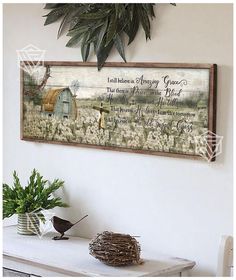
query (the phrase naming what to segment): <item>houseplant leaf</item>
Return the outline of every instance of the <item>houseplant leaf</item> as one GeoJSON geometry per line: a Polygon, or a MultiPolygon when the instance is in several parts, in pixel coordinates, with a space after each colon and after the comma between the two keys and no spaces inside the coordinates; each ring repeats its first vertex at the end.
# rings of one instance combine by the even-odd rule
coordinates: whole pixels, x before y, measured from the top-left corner
{"type": "Polygon", "coordinates": [[[126,62],[124,47],[121,37],[118,33],[114,39],[114,44],[120,55],[122,57],[125,62],[126,62]]]}
{"type": "Polygon", "coordinates": [[[51,209],[59,205],[65,205],[61,207],[69,206],[62,202],[61,198],[57,198],[56,200],[51,200],[54,192],[60,188],[62,188],[65,182],[56,178],[51,184],[48,180],[44,180],[42,176],[34,169],[32,172],[27,184],[24,188],[21,184],[18,175],[14,170],[13,175],[13,187],[3,183],[3,218],[9,217],[15,214],[22,214],[29,213],[36,210],[47,209],[51,209]],[[55,201],[56,203],[52,202],[55,201]]]}
{"type": "Polygon", "coordinates": [[[109,44],[115,36],[117,31],[117,20],[115,14],[113,14],[110,19],[109,24],[107,29],[106,40],[105,47],[109,45],[109,44]]]}
{"type": "Polygon", "coordinates": [[[47,25],[52,23],[56,21],[62,17],[64,15],[65,15],[68,9],[68,6],[66,5],[62,5],[64,6],[60,6],[51,11],[50,13],[45,16],[46,17],[47,17],[45,22],[44,25],[47,25]]]}
{"type": "Polygon", "coordinates": [[[128,45],[133,42],[141,25],[145,32],[146,40],[151,38],[151,28],[150,21],[155,17],[154,6],[156,4],[146,3],[141,4],[111,3],[106,4],[98,3],[73,3],[57,4],[47,3],[44,9],[52,9],[52,11],[45,16],[46,18],[45,25],[47,25],[61,19],[61,23],[58,32],[58,37],[68,28],[68,36],[72,37],[66,45],[68,47],[75,46],[81,39],[81,54],[85,62],[89,55],[91,42],[93,43],[96,56],[97,56],[97,65],[99,70],[102,68],[114,44],[115,44],[117,50],[124,61],[126,62],[124,52],[125,46],[123,40],[123,33],[127,34],[129,38],[128,45]],[[87,31],[91,35],[85,39],[87,31]]]}
{"type": "Polygon", "coordinates": [[[105,47],[103,44],[102,48],[101,46],[97,53],[97,60],[98,70],[102,70],[101,69],[103,66],[113,46],[113,42],[114,41],[110,42],[108,46],[105,47]]]}

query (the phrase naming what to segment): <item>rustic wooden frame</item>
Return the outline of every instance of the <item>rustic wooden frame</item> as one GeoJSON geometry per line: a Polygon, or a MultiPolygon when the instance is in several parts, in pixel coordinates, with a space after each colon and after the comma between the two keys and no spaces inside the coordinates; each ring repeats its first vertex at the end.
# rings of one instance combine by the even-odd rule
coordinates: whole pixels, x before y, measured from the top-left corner
{"type": "MultiPolygon", "coordinates": [[[[217,88],[217,65],[215,64],[184,63],[145,63],[141,62],[133,63],[111,62],[107,62],[103,67],[109,67],[150,68],[170,68],[197,69],[209,69],[210,72],[209,83],[208,124],[208,130],[216,134],[216,122],[217,88]]],[[[21,101],[20,120],[20,130],[21,140],[39,142],[53,144],[58,144],[74,146],[107,150],[119,151],[124,152],[129,152],[141,154],[157,155],[161,156],[176,157],[180,158],[203,159],[200,155],[193,155],[177,153],[152,151],[139,150],[128,148],[123,148],[111,146],[101,146],[89,144],[71,143],[59,141],[50,141],[26,137],[23,136],[23,79],[24,71],[22,70],[23,66],[20,71],[20,86],[21,96],[20,103],[21,101]]],[[[20,65],[41,65],[48,66],[46,65],[55,66],[64,66],[93,67],[97,67],[97,64],[93,62],[83,62],[61,61],[46,61],[42,62],[32,61],[22,61],[20,65]]],[[[210,147],[213,151],[214,149],[211,142],[209,142],[210,147]]],[[[215,161],[215,157],[209,159],[209,161],[215,161]]]]}

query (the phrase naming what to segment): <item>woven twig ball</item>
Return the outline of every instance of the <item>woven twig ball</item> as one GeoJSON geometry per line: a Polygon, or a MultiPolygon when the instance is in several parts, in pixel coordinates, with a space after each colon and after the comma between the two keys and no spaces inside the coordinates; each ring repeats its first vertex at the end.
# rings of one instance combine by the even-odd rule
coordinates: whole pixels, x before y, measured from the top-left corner
{"type": "Polygon", "coordinates": [[[90,242],[89,246],[90,254],[102,262],[108,265],[115,266],[121,266],[133,264],[141,264],[140,257],[140,253],[141,249],[139,244],[135,238],[129,235],[104,231],[103,233],[99,234],[90,242]]]}

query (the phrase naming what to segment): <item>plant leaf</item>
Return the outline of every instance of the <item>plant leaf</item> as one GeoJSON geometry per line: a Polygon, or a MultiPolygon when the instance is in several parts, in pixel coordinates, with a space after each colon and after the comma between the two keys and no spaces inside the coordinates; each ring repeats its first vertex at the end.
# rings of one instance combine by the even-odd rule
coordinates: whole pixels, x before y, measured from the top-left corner
{"type": "Polygon", "coordinates": [[[113,39],[115,34],[116,34],[117,27],[117,23],[115,15],[113,14],[110,19],[109,25],[108,26],[106,38],[106,42],[105,47],[109,45],[109,44],[112,40],[113,39]]]}
{"type": "Polygon", "coordinates": [[[57,8],[51,11],[49,14],[45,15],[45,17],[47,17],[45,22],[44,25],[47,25],[52,23],[56,21],[62,17],[66,12],[66,11],[68,8],[68,6],[63,6],[58,8],[57,8]]]}
{"type": "Polygon", "coordinates": [[[59,38],[62,34],[65,29],[71,18],[72,16],[73,18],[73,13],[67,12],[67,13],[63,19],[58,30],[57,38],[59,38]]]}
{"type": "Polygon", "coordinates": [[[81,40],[83,35],[82,33],[79,33],[75,35],[67,42],[66,47],[72,47],[77,44],[78,44],[80,40],[81,40]]]}
{"type": "Polygon", "coordinates": [[[107,30],[108,20],[106,20],[103,26],[102,26],[98,35],[98,38],[96,44],[96,50],[95,48],[96,53],[97,53],[101,46],[101,44],[103,40],[105,34],[107,30]]]}
{"type": "Polygon", "coordinates": [[[132,43],[138,31],[140,23],[139,18],[137,11],[137,9],[134,9],[133,15],[133,19],[127,31],[129,38],[129,40],[128,45],[132,43]]]}
{"type": "Polygon", "coordinates": [[[80,18],[81,19],[85,19],[94,20],[101,19],[107,17],[108,12],[97,12],[93,13],[86,13],[81,15],[80,18]]]}
{"type": "Polygon", "coordinates": [[[69,47],[74,46],[82,40],[81,49],[81,54],[85,62],[88,58],[91,44],[93,44],[95,53],[96,52],[98,69],[100,69],[105,62],[114,44],[117,50],[125,62],[125,50],[122,38],[123,33],[126,33],[129,39],[128,41],[128,45],[132,43],[136,36],[141,24],[146,36],[146,40],[151,39],[150,28],[150,20],[155,17],[154,6],[156,4],[148,3],[137,4],[127,3],[107,3],[109,4],[97,3],[47,3],[44,8],[53,10],[45,16],[46,18],[45,25],[55,22],[55,21],[60,20],[60,25],[57,36],[59,38],[65,30],[68,30],[67,35],[71,37],[65,46],[69,47]],[[88,35],[85,40],[85,34],[89,34],[88,35]]]}
{"type": "Polygon", "coordinates": [[[80,27],[79,27],[75,29],[70,30],[67,34],[67,36],[71,36],[72,37],[78,34],[81,34],[87,32],[89,28],[88,26],[82,26],[80,27]]]}
{"type": "Polygon", "coordinates": [[[155,15],[153,8],[153,4],[142,4],[143,8],[145,9],[147,13],[151,18],[156,16],[155,15]]]}
{"type": "Polygon", "coordinates": [[[114,42],[115,46],[123,60],[126,62],[124,47],[121,37],[118,33],[114,39],[114,42]]]}
{"type": "Polygon", "coordinates": [[[142,9],[141,10],[139,6],[138,12],[142,26],[145,32],[146,37],[146,41],[147,39],[151,39],[150,30],[150,24],[148,16],[146,10],[142,9]]]}
{"type": "Polygon", "coordinates": [[[103,66],[112,48],[114,43],[112,42],[114,41],[111,41],[108,46],[104,46],[104,45],[100,47],[97,53],[97,64],[98,70],[102,70],[101,69],[103,66]]]}
{"type": "Polygon", "coordinates": [[[81,14],[86,13],[90,10],[89,6],[85,4],[83,4],[77,8],[74,17],[73,15],[73,19],[72,17],[70,23],[70,28],[68,29],[71,29],[75,27],[77,25],[80,20],[81,22],[80,16],[81,14]]]}
{"type": "Polygon", "coordinates": [[[82,58],[84,62],[88,60],[87,59],[89,54],[90,47],[90,43],[87,42],[87,40],[89,37],[89,35],[85,36],[84,37],[84,38],[81,44],[81,52],[82,58]]]}
{"type": "Polygon", "coordinates": [[[3,184],[3,218],[9,217],[14,214],[18,214],[29,213],[36,210],[38,211],[42,209],[51,209],[57,206],[63,207],[67,205],[62,202],[60,198],[51,198],[53,192],[60,188],[64,186],[64,182],[56,178],[51,185],[48,180],[44,180],[42,176],[34,169],[32,172],[27,185],[24,189],[21,184],[18,175],[14,170],[13,177],[13,186],[8,186],[7,184],[3,184]]]}

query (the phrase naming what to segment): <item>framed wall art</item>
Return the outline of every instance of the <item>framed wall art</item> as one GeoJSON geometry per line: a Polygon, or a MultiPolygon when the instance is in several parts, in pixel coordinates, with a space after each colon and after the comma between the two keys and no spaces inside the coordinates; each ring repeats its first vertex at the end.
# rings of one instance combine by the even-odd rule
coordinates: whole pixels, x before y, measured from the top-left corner
{"type": "Polygon", "coordinates": [[[206,141],[203,135],[216,134],[216,64],[142,63],[106,63],[103,69],[98,72],[95,63],[67,62],[31,62],[23,61],[21,65],[21,138],[25,140],[59,144],[65,144],[111,150],[199,159],[208,155],[208,151],[214,148],[213,141],[206,141]]]}

